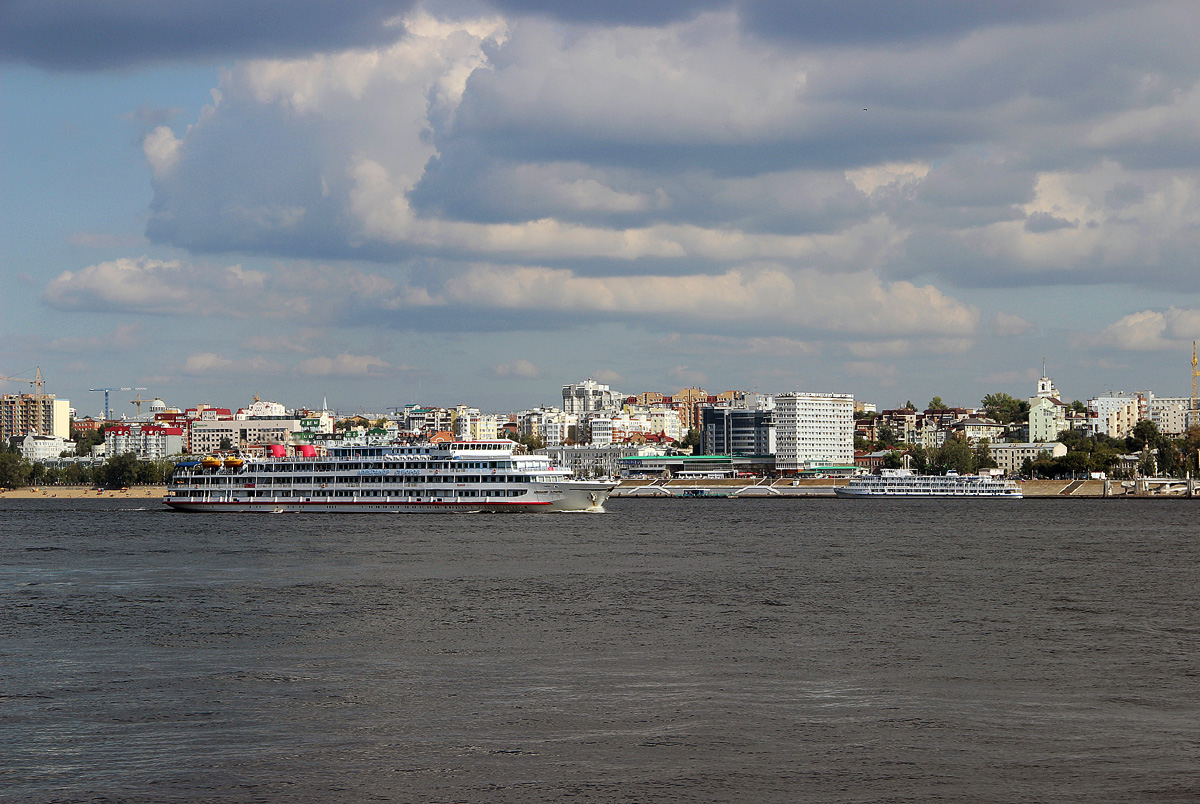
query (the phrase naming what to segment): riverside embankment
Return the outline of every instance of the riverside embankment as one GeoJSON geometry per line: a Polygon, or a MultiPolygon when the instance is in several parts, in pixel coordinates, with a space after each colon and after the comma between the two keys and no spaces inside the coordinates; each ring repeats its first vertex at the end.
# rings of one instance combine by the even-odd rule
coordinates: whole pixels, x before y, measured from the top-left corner
{"type": "MultiPolygon", "coordinates": [[[[722,496],[739,498],[798,497],[834,497],[836,488],[849,482],[843,479],[795,479],[721,479],[623,480],[612,497],[722,496]]],[[[1187,480],[1152,480],[1139,483],[1097,480],[1029,480],[1020,483],[1025,498],[1106,498],[1189,497],[1187,480]]],[[[1194,494],[1200,497],[1200,481],[1194,486],[1194,494]]]]}

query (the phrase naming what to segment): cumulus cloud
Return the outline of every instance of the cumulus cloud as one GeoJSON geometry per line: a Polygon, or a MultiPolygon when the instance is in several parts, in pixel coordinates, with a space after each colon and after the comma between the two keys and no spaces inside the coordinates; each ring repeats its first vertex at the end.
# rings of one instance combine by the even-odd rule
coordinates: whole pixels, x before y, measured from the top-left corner
{"type": "Polygon", "coordinates": [[[698,387],[705,383],[708,379],[707,375],[703,370],[697,369],[687,365],[677,365],[667,370],[666,375],[673,380],[689,387],[698,387]]]}
{"type": "MultiPolygon", "coordinates": [[[[78,271],[65,271],[48,284],[41,295],[42,302],[63,311],[142,313],[160,315],[191,315],[237,318],[292,318],[301,323],[317,324],[350,319],[363,305],[376,309],[392,304],[420,303],[420,291],[407,296],[397,291],[397,281],[370,272],[319,265],[295,264],[277,265],[273,271],[251,271],[239,265],[219,266],[179,261],[163,261],[143,257],[118,259],[92,265],[78,271]]],[[[295,351],[294,347],[262,347],[262,351],[295,351]]],[[[269,339],[253,341],[265,345],[269,339]]]]}
{"type": "Polygon", "coordinates": [[[1119,280],[1137,255],[1150,281],[1190,283],[1181,266],[1197,230],[1197,173],[1121,163],[1135,145],[1172,140],[1174,152],[1196,144],[1194,118],[1200,93],[1195,58],[1164,59],[1181,26],[1161,25],[1184,12],[1180,4],[1158,3],[1136,12],[1124,4],[1019,4],[1000,12],[936,3],[909,11],[937,36],[915,36],[900,50],[871,35],[852,53],[812,45],[840,41],[847,22],[891,18],[889,10],[782,9],[750,2],[679,4],[651,12],[512,2],[492,6],[510,16],[450,16],[432,3],[404,18],[405,37],[378,47],[237,64],[224,77],[211,105],[184,131],[155,127],[142,144],[156,180],[151,239],[203,251],[238,249],[272,254],[388,258],[421,254],[572,265],[579,272],[627,272],[616,263],[791,261],[829,271],[866,267],[896,277],[935,273],[969,286],[1119,280]],[[1084,141],[1083,158],[1054,145],[1062,139],[1084,141]],[[1123,48],[1106,47],[1115,26],[1120,28],[1123,48]],[[1127,77],[1135,67],[1148,77],[1140,83],[1127,77]],[[777,33],[762,40],[768,17],[777,33]]]}
{"type": "Polygon", "coordinates": [[[1016,314],[1000,311],[993,315],[991,321],[992,330],[996,335],[1004,337],[1024,335],[1036,331],[1037,325],[1021,316],[1016,314]]]}
{"type": "MultiPolygon", "coordinates": [[[[1194,7],[1181,0],[976,4],[945,1],[781,4],[748,0],[586,3],[525,0],[375,4],[363,0],[322,38],[306,21],[290,22],[255,46],[230,40],[226,53],[256,56],[231,63],[195,119],[148,112],[137,120],[154,193],[147,236],[152,243],[198,254],[233,253],[218,263],[123,258],[64,272],[44,287],[42,301],[57,310],[264,318],[317,328],[382,327],[406,331],[588,330],[603,324],[678,335],[664,364],[694,367],[739,357],[848,357],[844,375],[886,383],[895,362],[1004,346],[978,336],[985,316],[990,335],[1038,336],[1026,312],[990,309],[986,288],[1042,287],[1039,298],[1068,298],[1073,286],[1105,286],[1109,302],[1129,287],[1186,292],[1200,288],[1193,261],[1200,245],[1200,56],[1194,45],[1194,7]]],[[[288,343],[275,331],[244,343],[253,350],[302,362],[279,371],[352,377],[403,369],[356,353],[325,357],[315,341],[288,343]]],[[[1176,310],[1149,309],[1111,324],[1100,340],[1119,349],[1174,349],[1192,333],[1182,300],[1176,310]]],[[[521,377],[515,351],[480,359],[484,374],[521,377]]],[[[94,12],[134,21],[146,6],[94,12]]],[[[192,368],[222,366],[218,347],[192,368]]],[[[155,58],[149,45],[126,62],[155,58]]]]}
{"type": "Polygon", "coordinates": [[[505,378],[512,377],[524,379],[537,379],[540,375],[540,371],[536,365],[525,359],[521,358],[508,363],[493,365],[490,370],[490,376],[497,378],[505,378]]]}
{"type": "Polygon", "coordinates": [[[919,286],[906,282],[883,283],[869,273],[829,275],[809,270],[793,271],[777,266],[747,267],[715,275],[582,277],[567,269],[477,265],[447,284],[442,291],[446,302],[514,309],[532,309],[649,316],[653,315],[702,316],[715,321],[768,319],[779,325],[843,332],[916,333],[971,336],[978,325],[978,310],[947,296],[932,286],[919,286]]]}
{"type": "Polygon", "coordinates": [[[108,332],[101,335],[80,337],[62,337],[52,339],[47,346],[51,350],[72,354],[93,353],[128,350],[136,347],[141,343],[138,337],[139,325],[134,323],[124,323],[116,326],[108,332]]]}
{"type": "Polygon", "coordinates": [[[204,267],[142,257],[120,259],[98,263],[77,271],[65,271],[48,284],[40,298],[54,308],[70,311],[138,312],[160,314],[207,314],[221,311],[226,293],[234,297],[263,288],[265,274],[245,269],[237,265],[211,270],[204,267]]]}
{"type": "Polygon", "coordinates": [[[601,369],[596,371],[591,372],[589,376],[598,382],[613,386],[625,382],[625,377],[617,371],[609,369],[601,369]]]}
{"type": "Polygon", "coordinates": [[[1144,310],[1128,315],[1109,325],[1103,330],[1100,337],[1104,344],[1118,348],[1133,351],[1177,350],[1186,348],[1190,342],[1200,338],[1200,309],[1171,307],[1164,311],[1144,310]]]}
{"type": "Polygon", "coordinates": [[[656,339],[657,348],[677,354],[719,355],[758,355],[772,357],[803,357],[817,355],[822,350],[819,343],[782,336],[735,336],[707,333],[674,333],[656,339]]]}
{"type": "Polygon", "coordinates": [[[183,374],[195,376],[212,376],[238,373],[277,374],[284,370],[280,364],[260,357],[246,358],[230,358],[211,352],[201,352],[189,355],[181,368],[183,374]]]}
{"type": "Polygon", "coordinates": [[[336,376],[347,377],[381,375],[394,368],[377,356],[371,355],[359,355],[343,352],[333,357],[319,356],[302,361],[295,368],[296,373],[303,376],[336,376]]]}
{"type": "Polygon", "coordinates": [[[915,354],[961,354],[969,351],[974,342],[972,338],[921,338],[917,339],[894,339],[886,341],[853,341],[845,344],[845,350],[855,357],[880,359],[905,357],[915,354]]]}
{"type": "Polygon", "coordinates": [[[846,376],[872,380],[885,387],[890,387],[894,385],[899,375],[899,368],[893,364],[876,361],[847,361],[842,365],[846,376]]]}

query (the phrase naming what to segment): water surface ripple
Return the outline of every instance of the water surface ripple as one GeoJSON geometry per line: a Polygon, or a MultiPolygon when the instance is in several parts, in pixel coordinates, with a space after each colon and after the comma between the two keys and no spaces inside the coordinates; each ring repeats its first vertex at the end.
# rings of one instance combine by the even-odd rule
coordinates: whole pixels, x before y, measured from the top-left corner
{"type": "Polygon", "coordinates": [[[613,500],[604,516],[188,515],[130,501],[2,500],[0,515],[0,798],[6,802],[1056,802],[1200,802],[1200,559],[1194,501],[1019,501],[613,500]]]}

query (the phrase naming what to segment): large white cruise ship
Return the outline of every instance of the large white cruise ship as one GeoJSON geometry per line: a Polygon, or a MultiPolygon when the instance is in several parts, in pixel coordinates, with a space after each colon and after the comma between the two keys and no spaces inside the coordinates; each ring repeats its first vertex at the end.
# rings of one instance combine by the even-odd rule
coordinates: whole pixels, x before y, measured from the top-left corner
{"type": "Polygon", "coordinates": [[[959,475],[953,472],[943,476],[933,475],[918,475],[908,470],[898,469],[883,469],[881,475],[853,477],[847,486],[835,488],[835,494],[840,497],[971,497],[1022,499],[1023,493],[1019,485],[1012,480],[974,475],[959,475]]]}
{"type": "Polygon", "coordinates": [[[300,455],[286,455],[283,447],[274,447],[270,456],[262,458],[215,457],[177,463],[162,502],[178,511],[278,512],[414,512],[601,511],[616,482],[575,480],[570,470],[554,466],[547,456],[514,454],[512,441],[478,441],[415,445],[344,445],[330,448],[327,456],[317,456],[310,446],[300,455]]]}

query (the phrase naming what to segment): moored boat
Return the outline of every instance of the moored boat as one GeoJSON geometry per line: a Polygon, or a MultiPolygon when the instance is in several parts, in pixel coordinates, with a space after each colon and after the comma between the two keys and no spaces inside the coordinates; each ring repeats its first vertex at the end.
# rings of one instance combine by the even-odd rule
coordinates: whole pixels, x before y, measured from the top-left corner
{"type": "Polygon", "coordinates": [[[319,456],[310,448],[290,457],[280,448],[261,458],[242,458],[239,462],[202,460],[177,463],[163,503],[180,511],[285,512],[400,512],[601,511],[616,482],[576,480],[569,469],[554,466],[547,456],[513,454],[514,443],[503,439],[415,445],[343,445],[330,448],[327,455],[319,456]]]}
{"type": "Polygon", "coordinates": [[[918,475],[908,470],[898,469],[884,469],[880,475],[862,476],[852,478],[847,485],[834,489],[837,497],[859,498],[936,497],[1021,499],[1024,495],[1019,485],[1011,480],[995,477],[975,475],[960,475],[952,472],[945,475],[918,475]]]}

